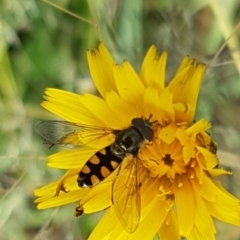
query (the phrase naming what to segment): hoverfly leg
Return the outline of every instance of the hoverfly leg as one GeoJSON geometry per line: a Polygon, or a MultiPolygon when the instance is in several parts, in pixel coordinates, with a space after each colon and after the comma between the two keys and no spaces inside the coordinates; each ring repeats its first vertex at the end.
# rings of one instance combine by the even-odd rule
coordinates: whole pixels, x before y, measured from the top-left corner
{"type": "Polygon", "coordinates": [[[84,212],[84,211],[83,207],[79,204],[75,209],[74,216],[77,217],[81,216],[84,212]]]}

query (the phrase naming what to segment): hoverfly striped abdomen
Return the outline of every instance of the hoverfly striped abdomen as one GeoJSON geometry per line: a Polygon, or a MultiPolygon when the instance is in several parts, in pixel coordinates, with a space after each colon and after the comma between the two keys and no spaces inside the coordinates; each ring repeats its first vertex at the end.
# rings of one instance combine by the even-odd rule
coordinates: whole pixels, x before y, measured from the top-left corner
{"type": "Polygon", "coordinates": [[[123,159],[117,156],[112,153],[111,146],[109,146],[101,150],[92,156],[83,167],[80,172],[77,180],[80,187],[91,187],[97,184],[101,181],[103,180],[111,174],[118,166],[122,161],[123,159]]]}

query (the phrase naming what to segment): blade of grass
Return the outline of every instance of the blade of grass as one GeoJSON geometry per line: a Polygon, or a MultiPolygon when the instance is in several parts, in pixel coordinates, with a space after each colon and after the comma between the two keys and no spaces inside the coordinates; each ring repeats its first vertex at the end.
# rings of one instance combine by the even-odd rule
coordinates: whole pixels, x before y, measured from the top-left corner
{"type": "MultiPolygon", "coordinates": [[[[239,28],[240,24],[240,21],[234,29],[231,17],[233,12],[232,9],[236,8],[237,1],[228,1],[210,0],[209,3],[218,23],[218,25],[226,42],[226,44],[229,48],[231,53],[231,55],[234,61],[239,74],[240,74],[240,44],[238,38],[238,36],[232,34],[239,28]]],[[[223,45],[224,49],[225,45],[223,45]]]]}

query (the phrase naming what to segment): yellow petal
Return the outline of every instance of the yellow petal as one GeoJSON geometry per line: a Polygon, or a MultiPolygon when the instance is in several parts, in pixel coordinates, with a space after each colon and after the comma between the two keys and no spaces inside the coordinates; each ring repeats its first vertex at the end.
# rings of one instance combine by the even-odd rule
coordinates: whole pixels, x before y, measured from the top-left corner
{"type": "Polygon", "coordinates": [[[59,181],[57,186],[55,190],[57,196],[59,195],[61,190],[65,192],[76,190],[80,189],[77,183],[77,178],[80,171],[79,169],[71,169],[73,170],[68,170],[59,181]]]}
{"type": "Polygon", "coordinates": [[[208,130],[211,126],[211,124],[205,119],[204,118],[200,119],[200,120],[196,122],[187,129],[186,130],[187,135],[192,136],[195,138],[196,136],[199,132],[208,130]]]}
{"type": "Polygon", "coordinates": [[[35,189],[33,192],[34,195],[39,197],[55,193],[56,191],[57,186],[59,182],[60,181],[56,181],[54,182],[53,182],[49,184],[38,189],[35,189]]]}
{"type": "Polygon", "coordinates": [[[141,117],[142,112],[135,108],[135,106],[133,106],[124,101],[118,94],[112,91],[106,94],[106,100],[109,106],[113,113],[114,117],[121,120],[121,123],[125,123],[125,125],[121,128],[126,128],[130,126],[131,124],[132,119],[138,117],[138,116],[141,117]]]}
{"type": "Polygon", "coordinates": [[[120,121],[120,119],[116,118],[115,114],[114,113],[110,108],[106,102],[102,99],[100,99],[100,98],[90,94],[84,94],[86,95],[80,97],[81,101],[81,102],[90,113],[96,118],[100,121],[105,123],[107,127],[115,129],[122,129],[125,124],[125,123],[120,121]]]}
{"type": "Polygon", "coordinates": [[[191,143],[189,142],[187,142],[183,148],[183,159],[186,164],[189,163],[190,160],[194,154],[194,151],[191,143]]]}
{"type": "Polygon", "coordinates": [[[235,201],[240,201],[239,198],[236,197],[226,190],[221,184],[221,182],[217,181],[212,182],[214,183],[218,190],[222,191],[222,192],[231,198],[235,199],[235,201]]]}
{"type": "Polygon", "coordinates": [[[164,223],[163,224],[160,229],[158,233],[159,238],[162,240],[179,240],[180,238],[179,232],[178,219],[176,212],[173,208],[170,212],[169,221],[164,223]]]}
{"type": "Polygon", "coordinates": [[[156,120],[161,124],[165,126],[166,122],[173,121],[174,117],[173,105],[172,104],[172,96],[169,91],[165,90],[160,91],[161,92],[159,96],[159,90],[155,88],[150,87],[146,89],[144,99],[144,107],[143,105],[144,112],[144,116],[146,117],[150,117],[148,116],[153,115],[152,121],[156,120]]]}
{"type": "Polygon", "coordinates": [[[128,234],[125,230],[124,232],[122,228],[118,223],[116,226],[113,230],[110,239],[114,240],[115,239],[126,239],[130,240],[141,239],[144,235],[144,240],[152,240],[155,235],[166,218],[166,217],[168,213],[167,209],[168,207],[168,202],[166,201],[161,201],[159,196],[158,198],[153,199],[149,206],[148,207],[148,214],[144,214],[144,218],[142,217],[141,216],[141,221],[136,231],[131,234],[128,234]]]}
{"type": "Polygon", "coordinates": [[[58,196],[50,195],[45,196],[38,199],[34,202],[38,203],[37,208],[39,209],[43,209],[65,205],[70,203],[79,201],[82,198],[88,193],[90,189],[78,189],[80,190],[72,191],[65,193],[64,192],[58,196]]]}
{"type": "Polygon", "coordinates": [[[205,203],[211,215],[216,218],[222,221],[235,225],[240,226],[240,200],[225,191],[225,189],[223,192],[222,188],[217,185],[216,186],[216,187],[218,191],[218,197],[216,202],[209,202],[205,200],[205,203]]]}
{"type": "MultiPolygon", "coordinates": [[[[170,83],[168,87],[173,94],[174,96],[174,102],[178,102],[188,104],[194,108],[196,108],[196,105],[200,88],[203,76],[205,69],[205,65],[201,64],[195,66],[195,62],[193,61],[191,65],[187,67],[177,74],[174,78],[170,83]]],[[[192,119],[194,116],[193,114],[192,119]]]]}
{"type": "Polygon", "coordinates": [[[159,138],[163,141],[168,144],[172,143],[176,136],[175,135],[177,128],[175,124],[169,124],[168,126],[161,129],[160,131],[159,138]]]}
{"type": "Polygon", "coordinates": [[[118,91],[120,96],[128,103],[133,104],[137,108],[142,108],[142,103],[145,89],[144,86],[140,80],[138,76],[128,61],[124,61],[122,65],[123,66],[117,65],[115,65],[113,69],[115,79],[118,91]]]}
{"type": "Polygon", "coordinates": [[[192,231],[194,225],[195,219],[195,199],[194,192],[190,183],[186,176],[181,178],[180,178],[179,182],[180,182],[182,186],[180,188],[176,181],[174,181],[174,189],[176,206],[178,214],[179,224],[179,230],[181,235],[185,236],[189,235],[192,231]],[[186,216],[187,213],[187,218],[186,216]]]}
{"type": "Polygon", "coordinates": [[[207,169],[209,174],[213,177],[217,177],[223,175],[232,175],[233,173],[223,169],[207,169]]]}
{"type": "Polygon", "coordinates": [[[191,122],[195,114],[195,107],[191,106],[193,105],[182,103],[177,103],[173,104],[173,105],[175,113],[175,121],[178,123],[184,122],[189,123],[191,122]]]}
{"type": "Polygon", "coordinates": [[[148,118],[150,115],[154,115],[153,116],[151,120],[154,121],[157,119],[160,123],[162,120],[162,116],[161,112],[159,108],[159,105],[157,104],[159,99],[159,94],[157,90],[158,89],[151,88],[147,88],[145,92],[143,105],[144,115],[144,116],[148,118]]]}
{"type": "Polygon", "coordinates": [[[86,147],[81,147],[83,148],[69,150],[63,151],[52,155],[48,157],[48,166],[61,169],[81,169],[85,164],[89,158],[95,154],[96,150],[97,149],[94,149],[86,147]]]}
{"type": "MultiPolygon", "coordinates": [[[[218,159],[216,155],[212,153],[207,149],[202,147],[198,147],[198,146],[196,147],[199,153],[201,153],[204,158],[205,163],[202,163],[205,168],[205,165],[207,170],[212,170],[218,163],[218,159]]],[[[197,157],[200,158],[200,156],[197,157]]]]}
{"type": "Polygon", "coordinates": [[[211,179],[205,175],[204,174],[201,180],[202,181],[201,184],[197,181],[197,179],[192,180],[192,181],[194,188],[198,194],[199,194],[205,199],[210,202],[215,202],[217,199],[218,192],[216,187],[215,186],[215,185],[211,179]]]}
{"type": "Polygon", "coordinates": [[[186,164],[190,161],[191,157],[193,157],[193,153],[194,153],[193,149],[193,145],[191,144],[189,136],[187,135],[185,130],[184,129],[178,128],[176,132],[176,136],[180,142],[183,147],[183,159],[186,164]]]}
{"type": "Polygon", "coordinates": [[[160,198],[156,198],[151,202],[152,207],[148,214],[145,218],[140,224],[138,228],[129,238],[129,240],[142,239],[144,235],[144,239],[153,239],[153,238],[160,228],[164,222],[168,214],[168,207],[169,205],[167,200],[163,201],[159,200],[162,198],[158,197],[160,198]]]}
{"type": "MultiPolygon", "coordinates": [[[[149,79],[153,79],[153,65],[156,67],[157,52],[158,51],[156,46],[154,45],[152,45],[149,49],[143,61],[140,72],[140,78],[147,88],[147,86],[150,86],[149,83],[150,82],[152,81],[149,79]]],[[[154,69],[155,72],[155,68],[154,69]]]]}
{"type": "Polygon", "coordinates": [[[165,76],[166,66],[167,56],[167,52],[163,52],[160,57],[158,55],[156,46],[152,45],[144,58],[140,73],[140,77],[146,87],[155,87],[156,89],[160,89],[164,87],[165,83],[165,76]]]}
{"type": "Polygon", "coordinates": [[[211,238],[211,236],[215,236],[213,235],[217,233],[216,232],[213,222],[213,221],[211,217],[207,207],[206,207],[205,203],[202,198],[198,195],[197,191],[195,191],[195,208],[196,216],[195,220],[195,224],[197,228],[201,233],[201,234],[207,238],[211,238]]]}
{"type": "MultiPolygon", "coordinates": [[[[174,76],[174,77],[170,82],[167,87],[170,91],[171,92],[173,93],[174,97],[174,102],[183,102],[178,100],[181,98],[179,96],[181,93],[181,89],[182,89],[184,84],[187,80],[193,71],[194,66],[189,65],[187,66],[174,76]]],[[[185,100],[184,103],[186,103],[185,100]]]]}
{"type": "Polygon", "coordinates": [[[212,236],[205,237],[197,227],[194,227],[194,228],[191,234],[188,236],[187,237],[188,240],[215,240],[215,235],[210,235],[212,236]]]}
{"type": "MultiPolygon", "coordinates": [[[[76,200],[76,198],[79,202],[80,198],[78,197],[73,197],[74,193],[72,193],[67,196],[65,195],[70,192],[75,192],[75,194],[77,190],[77,196],[79,196],[78,193],[80,189],[77,183],[77,177],[79,170],[74,169],[76,170],[71,170],[67,171],[61,179],[61,180],[50,184],[34,191],[34,195],[39,196],[39,198],[35,200],[35,203],[43,203],[39,206],[41,209],[44,208],[52,207],[52,204],[58,204],[63,205],[76,200]],[[56,199],[54,198],[59,198],[60,199],[56,199]],[[62,199],[64,199],[63,201],[62,203],[62,199]]],[[[88,193],[88,189],[84,191],[84,195],[88,193]]],[[[53,205],[56,206],[58,205],[53,205]]]]}
{"type": "Polygon", "coordinates": [[[198,96],[200,89],[203,77],[205,70],[205,65],[203,64],[199,64],[195,69],[195,70],[192,77],[191,82],[190,81],[185,84],[183,89],[181,90],[183,91],[182,94],[187,94],[187,98],[184,98],[186,102],[195,107],[197,103],[198,96]]]}
{"type": "Polygon", "coordinates": [[[87,55],[89,67],[94,83],[96,87],[102,96],[104,99],[105,97],[107,92],[112,91],[116,91],[116,87],[114,79],[113,74],[112,68],[115,63],[108,51],[102,43],[99,46],[98,51],[97,49],[90,51],[87,52],[87,55]]]}
{"type": "Polygon", "coordinates": [[[43,97],[47,100],[41,103],[41,104],[44,108],[67,121],[74,123],[83,124],[87,124],[91,126],[105,126],[105,124],[99,120],[95,118],[96,117],[90,113],[84,106],[80,101],[80,96],[76,94],[61,90],[54,89],[50,88],[49,88],[45,90],[45,94],[47,94],[43,97]]]}
{"type": "Polygon", "coordinates": [[[157,197],[157,191],[159,187],[159,182],[154,180],[154,179],[149,178],[148,180],[144,181],[142,186],[141,189],[141,207],[142,205],[141,212],[141,219],[144,219],[148,214],[150,210],[150,209],[153,199],[157,197]]]}
{"type": "Polygon", "coordinates": [[[183,146],[189,142],[189,137],[186,133],[184,129],[180,128],[177,128],[176,135],[177,138],[183,146]]]}
{"type": "Polygon", "coordinates": [[[165,74],[166,70],[167,54],[169,54],[165,51],[164,50],[158,59],[157,64],[155,71],[153,71],[154,75],[153,79],[152,80],[152,85],[154,85],[158,86],[159,89],[163,88],[165,85],[165,74]]]}
{"type": "Polygon", "coordinates": [[[175,77],[177,75],[188,66],[189,66],[192,60],[188,58],[190,57],[186,56],[186,58],[185,56],[181,63],[178,69],[175,74],[175,77]]]}
{"type": "Polygon", "coordinates": [[[173,101],[173,96],[171,92],[167,89],[166,88],[162,91],[161,92],[159,96],[159,99],[157,103],[159,106],[160,111],[163,117],[162,116],[163,120],[162,121],[164,125],[167,122],[173,122],[175,118],[175,115],[173,101]]]}
{"type": "Polygon", "coordinates": [[[84,196],[80,203],[84,210],[84,214],[85,212],[86,214],[95,212],[103,210],[111,206],[112,204],[112,200],[111,202],[112,196],[112,182],[108,182],[104,183],[101,183],[96,186],[93,188],[91,190],[86,196],[84,196]]]}
{"type": "Polygon", "coordinates": [[[106,211],[104,215],[99,222],[92,232],[88,240],[99,240],[106,239],[107,236],[109,240],[109,237],[108,237],[111,233],[112,231],[115,227],[118,222],[118,220],[114,210],[113,211],[113,207],[112,207],[106,211]]]}

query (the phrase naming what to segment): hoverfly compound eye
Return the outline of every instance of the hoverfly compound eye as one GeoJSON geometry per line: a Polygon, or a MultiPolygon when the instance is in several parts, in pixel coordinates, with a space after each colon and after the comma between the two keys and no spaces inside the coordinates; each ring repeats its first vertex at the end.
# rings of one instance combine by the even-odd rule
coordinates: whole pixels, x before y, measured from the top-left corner
{"type": "Polygon", "coordinates": [[[143,134],[144,138],[150,142],[153,140],[154,134],[153,129],[151,128],[145,128],[145,131],[144,129],[143,134]]]}
{"type": "Polygon", "coordinates": [[[133,126],[140,132],[144,139],[150,141],[148,142],[152,141],[154,136],[154,132],[152,127],[152,123],[149,120],[151,119],[135,118],[132,121],[132,126],[133,126]]]}

